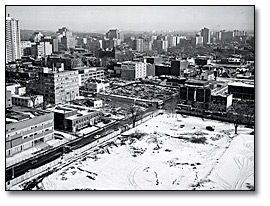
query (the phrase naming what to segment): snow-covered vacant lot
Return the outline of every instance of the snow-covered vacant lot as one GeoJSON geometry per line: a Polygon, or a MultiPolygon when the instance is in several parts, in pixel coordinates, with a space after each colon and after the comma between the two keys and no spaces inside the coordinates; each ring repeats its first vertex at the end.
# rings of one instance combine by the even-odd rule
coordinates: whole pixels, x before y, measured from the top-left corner
{"type": "Polygon", "coordinates": [[[124,133],[124,140],[119,137],[111,144],[96,151],[88,155],[43,179],[42,185],[44,189],[55,190],[91,189],[102,190],[209,190],[246,190],[251,189],[254,185],[254,135],[250,135],[251,129],[242,127],[238,128],[238,135],[234,136],[234,128],[233,124],[226,123],[187,116],[175,115],[172,117],[165,114],[156,117],[124,133]],[[125,136],[134,133],[142,133],[144,134],[140,139],[132,138],[125,136]],[[215,126],[215,131],[210,131],[206,130],[206,126],[215,126]]]}

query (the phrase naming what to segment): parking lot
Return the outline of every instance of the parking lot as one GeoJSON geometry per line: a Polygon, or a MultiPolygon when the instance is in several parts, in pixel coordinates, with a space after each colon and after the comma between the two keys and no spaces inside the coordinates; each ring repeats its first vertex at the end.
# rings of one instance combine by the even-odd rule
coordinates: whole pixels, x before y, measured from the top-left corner
{"type": "Polygon", "coordinates": [[[110,90],[106,93],[110,94],[123,96],[140,99],[145,100],[165,100],[169,98],[178,93],[178,88],[164,87],[155,85],[145,84],[131,84],[133,85],[129,85],[115,89],[110,90]]]}

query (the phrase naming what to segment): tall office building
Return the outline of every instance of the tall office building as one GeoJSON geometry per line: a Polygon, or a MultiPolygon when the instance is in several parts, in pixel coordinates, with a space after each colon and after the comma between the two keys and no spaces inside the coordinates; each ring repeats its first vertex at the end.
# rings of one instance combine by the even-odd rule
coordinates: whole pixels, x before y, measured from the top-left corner
{"type": "Polygon", "coordinates": [[[162,50],[166,52],[167,52],[168,46],[168,41],[166,40],[162,40],[162,50]]]}
{"type": "Polygon", "coordinates": [[[233,32],[231,31],[222,31],[221,36],[221,41],[229,41],[233,40],[233,32]]]}
{"type": "Polygon", "coordinates": [[[31,48],[32,44],[36,44],[34,43],[33,43],[30,41],[21,41],[20,45],[21,43],[21,56],[26,56],[31,55],[31,48]]]}
{"type": "Polygon", "coordinates": [[[152,42],[149,40],[145,40],[144,43],[144,51],[151,51],[152,49],[152,42]]]}
{"type": "Polygon", "coordinates": [[[138,51],[141,52],[145,51],[144,50],[144,39],[138,38],[140,39],[135,39],[134,42],[134,47],[133,48],[138,51]]]}
{"type": "Polygon", "coordinates": [[[243,31],[235,30],[233,32],[233,37],[246,36],[247,36],[247,32],[243,31]]]}
{"type": "Polygon", "coordinates": [[[169,36],[168,39],[168,46],[171,47],[176,47],[177,43],[177,36],[169,36]]]}
{"type": "Polygon", "coordinates": [[[210,42],[210,30],[207,28],[203,28],[201,31],[201,35],[203,38],[203,45],[209,44],[210,42]]]}
{"type": "Polygon", "coordinates": [[[121,79],[130,80],[134,80],[147,77],[146,76],[146,72],[147,70],[146,65],[148,64],[140,62],[124,61],[126,62],[122,62],[121,67],[121,79]]]}
{"type": "Polygon", "coordinates": [[[6,16],[6,21],[5,25],[6,29],[6,63],[9,62],[11,62],[21,58],[20,39],[20,35],[19,20],[17,20],[14,18],[9,16],[9,13],[7,18],[6,16]]]}
{"type": "Polygon", "coordinates": [[[75,48],[76,44],[76,38],[73,36],[71,31],[66,27],[61,27],[63,28],[59,28],[57,32],[55,33],[57,33],[57,37],[59,42],[64,47],[61,49],[67,50],[71,48],[75,48]]]}
{"type": "Polygon", "coordinates": [[[204,38],[201,36],[197,35],[195,38],[195,45],[198,46],[202,46],[204,41],[204,38]]]}
{"type": "Polygon", "coordinates": [[[37,42],[37,43],[32,45],[31,48],[31,55],[40,57],[44,57],[52,54],[52,44],[49,43],[51,42],[37,42]]]}

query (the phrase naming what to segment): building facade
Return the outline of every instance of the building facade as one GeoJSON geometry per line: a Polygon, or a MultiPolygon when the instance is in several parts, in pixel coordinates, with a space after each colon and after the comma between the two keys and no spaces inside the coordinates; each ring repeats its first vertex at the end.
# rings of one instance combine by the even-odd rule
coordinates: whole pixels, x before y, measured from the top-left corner
{"type": "Polygon", "coordinates": [[[189,104],[187,105],[193,104],[196,102],[203,103],[205,106],[211,102],[211,90],[209,86],[209,82],[205,81],[195,80],[189,80],[188,82],[187,80],[185,85],[180,87],[180,102],[184,104],[189,104]]]}
{"type": "Polygon", "coordinates": [[[171,66],[162,64],[155,64],[155,76],[166,75],[171,75],[171,66]]]}
{"type": "Polygon", "coordinates": [[[254,85],[242,83],[240,82],[233,82],[228,84],[228,92],[229,94],[233,94],[233,98],[242,99],[251,100],[255,100],[255,92],[254,85]]]}
{"type": "Polygon", "coordinates": [[[79,96],[79,89],[78,70],[70,71],[60,70],[60,68],[48,69],[50,68],[42,68],[42,70],[39,74],[40,93],[43,95],[44,101],[55,104],[64,103],[69,102],[73,100],[78,96],[79,96]]]}
{"type": "Polygon", "coordinates": [[[20,111],[8,110],[6,113],[6,156],[9,157],[13,155],[21,152],[25,150],[36,146],[36,145],[53,139],[54,129],[54,121],[52,112],[43,111],[39,110],[27,109],[28,110],[20,111]]]}
{"type": "Polygon", "coordinates": [[[30,41],[21,41],[20,45],[21,43],[21,56],[26,56],[31,55],[31,47],[33,43],[30,41]],[[29,52],[29,48],[30,50],[30,55],[29,52]]]}
{"type": "Polygon", "coordinates": [[[44,57],[52,54],[52,44],[51,46],[50,42],[37,42],[37,43],[31,46],[31,55],[37,57],[44,57]]]}
{"type": "Polygon", "coordinates": [[[54,120],[55,128],[58,129],[73,132],[75,133],[81,129],[91,126],[101,121],[102,112],[98,110],[91,110],[88,108],[78,106],[68,105],[61,105],[59,106],[53,110],[54,114],[54,120]]]}
{"type": "Polygon", "coordinates": [[[188,66],[188,61],[186,60],[175,60],[171,61],[171,75],[178,76],[182,76],[182,75],[184,71],[188,66]]]}
{"type": "Polygon", "coordinates": [[[201,36],[196,36],[195,39],[195,45],[198,46],[202,46],[204,41],[204,38],[201,36]]]}
{"type": "Polygon", "coordinates": [[[102,67],[81,67],[79,68],[73,68],[79,70],[78,80],[79,82],[79,86],[85,86],[86,81],[89,79],[98,79],[103,80],[105,76],[104,73],[104,68],[102,67]]]}
{"type": "Polygon", "coordinates": [[[210,43],[210,30],[207,28],[203,28],[201,31],[201,35],[203,38],[203,45],[211,44],[210,43]]]}
{"type": "Polygon", "coordinates": [[[139,39],[135,39],[134,41],[134,45],[133,49],[134,49],[140,52],[144,52],[144,47],[145,49],[144,44],[144,39],[140,38],[139,39]]]}
{"type": "Polygon", "coordinates": [[[125,61],[127,62],[122,62],[121,67],[121,78],[127,80],[134,80],[147,77],[146,76],[147,71],[146,73],[147,68],[146,67],[146,63],[139,62],[125,61]]]}
{"type": "Polygon", "coordinates": [[[28,96],[15,95],[17,94],[13,95],[12,96],[12,104],[14,105],[26,107],[32,108],[36,106],[44,104],[43,103],[43,96],[41,95],[36,95],[34,99],[35,100],[30,100],[32,99],[28,96]]]}
{"type": "Polygon", "coordinates": [[[84,85],[85,90],[90,91],[94,93],[98,93],[106,91],[106,88],[110,87],[109,86],[109,82],[101,80],[93,79],[88,79],[85,83],[85,87],[84,85]]]}

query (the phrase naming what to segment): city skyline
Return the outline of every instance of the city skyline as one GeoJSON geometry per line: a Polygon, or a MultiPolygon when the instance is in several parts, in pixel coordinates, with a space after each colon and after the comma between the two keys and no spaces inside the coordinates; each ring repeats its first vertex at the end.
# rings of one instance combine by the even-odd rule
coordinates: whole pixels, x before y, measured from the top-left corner
{"type": "Polygon", "coordinates": [[[254,30],[254,6],[6,6],[6,16],[9,14],[16,19],[20,19],[20,28],[23,30],[47,30],[54,31],[63,26],[67,27],[73,31],[83,32],[104,31],[115,28],[125,31],[196,31],[206,27],[213,31],[224,30],[246,30],[250,31],[254,30]],[[176,21],[169,21],[176,18],[176,21]]]}
{"type": "Polygon", "coordinates": [[[161,190],[182,191],[186,190],[219,191],[255,190],[255,39],[254,6],[93,6],[35,6],[7,6],[5,26],[5,110],[5,190],[46,190],[50,191],[77,190],[125,190],[134,191],[161,190]]]}

